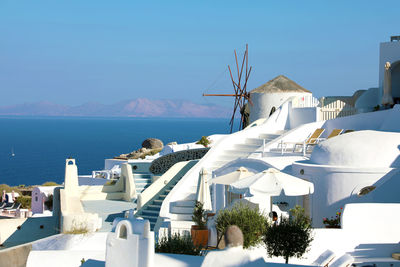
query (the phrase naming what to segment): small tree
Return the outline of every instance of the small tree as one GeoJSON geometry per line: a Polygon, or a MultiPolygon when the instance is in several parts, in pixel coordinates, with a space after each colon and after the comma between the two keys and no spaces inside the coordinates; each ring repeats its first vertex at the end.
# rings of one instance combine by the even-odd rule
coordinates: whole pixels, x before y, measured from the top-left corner
{"type": "Polygon", "coordinates": [[[288,263],[290,257],[295,257],[300,258],[308,249],[313,239],[311,232],[311,220],[305,214],[303,208],[296,206],[295,209],[292,209],[290,218],[281,218],[279,225],[268,227],[264,239],[269,256],[282,256],[285,258],[285,262],[288,263]]]}
{"type": "Polygon", "coordinates": [[[216,221],[216,227],[218,234],[218,245],[221,240],[227,229],[230,225],[234,225],[238,226],[241,230],[243,234],[244,242],[243,247],[246,248],[257,245],[258,243],[262,242],[263,235],[268,225],[267,219],[264,215],[260,213],[258,209],[253,209],[248,206],[242,203],[236,203],[231,209],[227,209],[219,211],[216,221]]]}
{"type": "Polygon", "coordinates": [[[195,207],[194,207],[192,219],[200,229],[206,229],[207,217],[206,211],[203,208],[203,203],[196,201],[195,207]]]}

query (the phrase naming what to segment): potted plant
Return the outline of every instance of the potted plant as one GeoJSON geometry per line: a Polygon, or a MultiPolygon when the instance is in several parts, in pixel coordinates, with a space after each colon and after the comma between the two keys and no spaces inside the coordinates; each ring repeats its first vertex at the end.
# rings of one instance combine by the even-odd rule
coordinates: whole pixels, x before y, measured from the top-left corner
{"type": "Polygon", "coordinates": [[[208,242],[208,238],[207,219],[207,215],[204,209],[203,208],[203,203],[196,201],[193,213],[192,219],[195,224],[196,225],[192,225],[191,229],[191,233],[193,244],[197,247],[207,247],[208,242]]]}
{"type": "Polygon", "coordinates": [[[342,212],[342,208],[340,208],[340,211],[336,212],[336,213],[335,217],[327,218],[323,218],[323,223],[325,226],[325,228],[341,228],[340,224],[340,220],[342,212]]]}
{"type": "Polygon", "coordinates": [[[195,143],[198,144],[202,145],[207,148],[210,144],[212,142],[207,138],[209,137],[203,136],[202,136],[200,140],[195,143]]]}

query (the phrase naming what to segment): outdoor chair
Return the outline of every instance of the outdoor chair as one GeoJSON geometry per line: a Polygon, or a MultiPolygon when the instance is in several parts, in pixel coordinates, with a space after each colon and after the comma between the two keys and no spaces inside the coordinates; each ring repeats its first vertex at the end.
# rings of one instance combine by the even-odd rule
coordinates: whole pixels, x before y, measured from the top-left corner
{"type": "Polygon", "coordinates": [[[344,254],[344,255],[340,257],[336,260],[330,264],[329,263],[329,267],[347,267],[353,264],[354,260],[354,258],[348,254],[344,254]]]}
{"type": "Polygon", "coordinates": [[[5,202],[1,202],[0,205],[0,209],[4,208],[5,207],[7,203],[5,202]]]}
{"type": "Polygon", "coordinates": [[[286,150],[287,143],[288,144],[293,144],[293,152],[295,152],[297,147],[299,146],[303,147],[303,154],[305,154],[307,145],[311,144],[315,144],[318,143],[320,137],[323,133],[326,130],[322,128],[317,128],[312,134],[307,137],[307,139],[302,142],[282,142],[281,145],[281,151],[282,155],[285,149],[286,150]]]}
{"type": "Polygon", "coordinates": [[[318,142],[312,143],[306,145],[306,151],[308,151],[308,147],[310,146],[314,146],[318,144],[321,141],[329,139],[335,137],[339,135],[343,132],[343,129],[334,129],[328,136],[327,138],[318,138],[318,142]]]}
{"type": "Polygon", "coordinates": [[[7,203],[11,205],[6,206],[3,210],[6,211],[11,209],[15,209],[13,208],[15,207],[17,203],[13,202],[15,203],[7,203]]]}
{"type": "Polygon", "coordinates": [[[14,212],[21,207],[21,203],[14,203],[13,207],[11,208],[5,209],[6,212],[10,214],[12,212],[14,212]]]}
{"type": "Polygon", "coordinates": [[[324,251],[312,264],[312,265],[319,266],[327,267],[329,264],[335,257],[336,256],[334,252],[328,249],[329,250],[324,251]]]}
{"type": "Polygon", "coordinates": [[[6,204],[2,209],[1,207],[0,211],[4,211],[5,210],[13,207],[14,203],[6,203],[6,204]]]}
{"type": "Polygon", "coordinates": [[[356,131],[351,129],[346,129],[344,132],[344,134],[356,131]]]}

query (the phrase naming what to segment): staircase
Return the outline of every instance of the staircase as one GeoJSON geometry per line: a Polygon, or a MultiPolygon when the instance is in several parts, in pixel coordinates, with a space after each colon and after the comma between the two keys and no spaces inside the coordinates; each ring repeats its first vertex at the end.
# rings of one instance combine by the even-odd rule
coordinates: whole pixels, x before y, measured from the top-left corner
{"type": "Polygon", "coordinates": [[[143,173],[133,173],[134,183],[135,181],[136,194],[138,195],[148,187],[152,182],[152,176],[151,174],[143,173]]]}
{"type": "MultiPolygon", "coordinates": [[[[285,131],[281,131],[273,134],[261,134],[256,138],[245,138],[243,142],[237,143],[225,150],[220,150],[217,158],[208,164],[207,170],[212,171],[221,167],[231,161],[241,158],[246,158],[258,150],[262,146],[279,137],[285,131]]],[[[195,203],[196,200],[197,184],[192,184],[190,187],[185,189],[185,193],[186,197],[181,200],[169,203],[170,207],[170,220],[173,228],[184,229],[190,229],[190,227],[193,223],[191,218],[195,203]]],[[[157,212],[159,212],[160,207],[157,207],[157,212]]]]}
{"type": "Polygon", "coordinates": [[[261,134],[256,138],[247,138],[241,143],[236,144],[230,149],[222,151],[218,157],[218,160],[214,161],[211,165],[209,169],[212,171],[221,167],[227,163],[236,159],[241,158],[246,158],[253,153],[262,146],[279,137],[285,131],[281,131],[274,134],[261,134]]]}
{"type": "MultiPolygon", "coordinates": [[[[158,218],[161,206],[165,198],[169,193],[172,189],[180,180],[198,161],[197,160],[193,161],[190,161],[177,173],[175,175],[160,191],[139,210],[135,214],[136,217],[141,217],[150,221],[150,225],[152,232],[153,230],[158,218]]],[[[191,219],[192,210],[194,205],[194,201],[190,209],[190,217],[191,219]]],[[[187,211],[189,210],[184,210],[187,211]]]]}

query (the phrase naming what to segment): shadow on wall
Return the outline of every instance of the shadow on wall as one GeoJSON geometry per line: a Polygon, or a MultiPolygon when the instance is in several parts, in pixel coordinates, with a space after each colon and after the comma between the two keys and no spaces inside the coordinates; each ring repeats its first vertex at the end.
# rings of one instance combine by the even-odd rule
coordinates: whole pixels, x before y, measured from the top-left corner
{"type": "Polygon", "coordinates": [[[105,222],[109,222],[111,223],[115,220],[113,219],[120,218],[124,218],[125,216],[125,212],[128,211],[128,210],[124,211],[123,211],[119,213],[110,214],[106,217],[105,222]]]}
{"type": "Polygon", "coordinates": [[[7,238],[3,244],[6,247],[10,247],[30,242],[53,235],[54,235],[60,232],[56,223],[57,222],[56,218],[52,217],[39,217],[35,218],[29,218],[22,223],[22,225],[15,226],[15,230],[13,234],[8,238],[7,238]]]}
{"type": "Polygon", "coordinates": [[[390,257],[392,253],[397,253],[400,249],[400,244],[398,243],[372,243],[368,244],[360,244],[354,248],[354,251],[350,253],[352,257],[359,258],[360,258],[383,257],[381,256],[385,255],[388,257],[390,257]]]}

